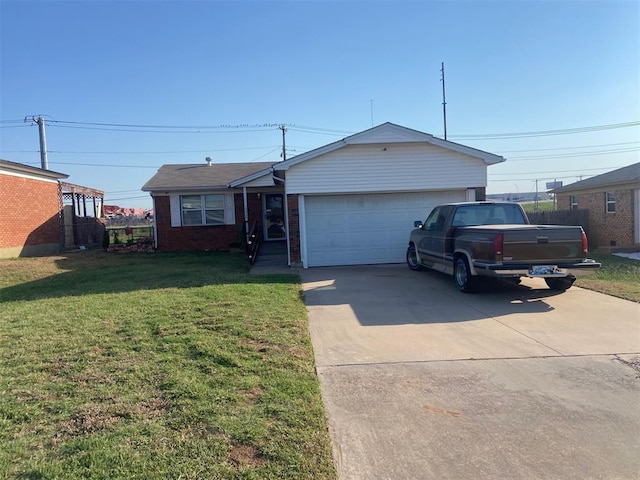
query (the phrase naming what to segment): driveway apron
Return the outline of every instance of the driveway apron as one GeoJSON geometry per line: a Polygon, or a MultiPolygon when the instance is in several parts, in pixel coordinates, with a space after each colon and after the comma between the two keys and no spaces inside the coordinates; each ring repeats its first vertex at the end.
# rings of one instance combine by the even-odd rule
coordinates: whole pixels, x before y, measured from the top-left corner
{"type": "Polygon", "coordinates": [[[341,480],[363,479],[640,479],[640,305],[575,287],[562,294],[549,290],[543,281],[526,279],[520,286],[497,285],[473,295],[459,294],[450,277],[434,272],[413,272],[403,265],[311,268],[300,271],[308,313],[315,359],[331,433],[338,475],[341,480]]]}

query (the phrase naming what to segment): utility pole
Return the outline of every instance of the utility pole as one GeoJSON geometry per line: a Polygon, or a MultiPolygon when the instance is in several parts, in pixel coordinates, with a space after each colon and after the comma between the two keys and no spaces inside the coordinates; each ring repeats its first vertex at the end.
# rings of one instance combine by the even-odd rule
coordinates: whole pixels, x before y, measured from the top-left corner
{"type": "Polygon", "coordinates": [[[287,130],[285,126],[286,125],[282,125],[278,128],[282,130],[282,155],[283,161],[286,161],[286,149],[285,134],[287,130]]]}
{"type": "MultiPolygon", "coordinates": [[[[47,170],[48,168],[47,147],[46,140],[45,121],[42,116],[34,117],[31,117],[31,121],[39,126],[39,138],[40,148],[41,164],[41,168],[47,170]]],[[[25,122],[27,122],[27,117],[25,117],[25,122]]]]}
{"type": "Polygon", "coordinates": [[[444,132],[444,139],[447,140],[447,130],[446,109],[446,105],[445,82],[445,73],[444,62],[442,62],[441,65],[441,75],[442,87],[442,91],[443,103],[442,101],[443,109],[444,132]]]}

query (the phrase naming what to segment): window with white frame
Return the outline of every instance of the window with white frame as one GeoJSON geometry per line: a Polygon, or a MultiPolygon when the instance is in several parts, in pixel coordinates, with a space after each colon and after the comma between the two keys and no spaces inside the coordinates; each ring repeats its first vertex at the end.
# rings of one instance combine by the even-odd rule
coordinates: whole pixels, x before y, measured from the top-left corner
{"type": "Polygon", "coordinates": [[[616,209],[616,197],[615,192],[607,192],[605,193],[606,203],[606,213],[615,213],[616,209]]]}
{"type": "Polygon", "coordinates": [[[570,198],[570,209],[573,210],[577,209],[578,207],[578,199],[577,195],[571,195],[570,198]]]}
{"type": "Polygon", "coordinates": [[[197,195],[180,195],[180,201],[182,225],[186,226],[197,225],[225,225],[225,194],[199,194],[197,195]]]}

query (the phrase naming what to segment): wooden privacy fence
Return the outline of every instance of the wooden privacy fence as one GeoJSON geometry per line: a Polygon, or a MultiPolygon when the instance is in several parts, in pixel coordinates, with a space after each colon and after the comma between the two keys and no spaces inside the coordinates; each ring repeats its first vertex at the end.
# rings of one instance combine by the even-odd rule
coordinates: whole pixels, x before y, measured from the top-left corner
{"type": "Polygon", "coordinates": [[[544,211],[529,213],[527,213],[529,219],[532,224],[549,225],[580,225],[590,239],[589,210],[587,209],[574,209],[572,210],[564,210],[544,211]]]}

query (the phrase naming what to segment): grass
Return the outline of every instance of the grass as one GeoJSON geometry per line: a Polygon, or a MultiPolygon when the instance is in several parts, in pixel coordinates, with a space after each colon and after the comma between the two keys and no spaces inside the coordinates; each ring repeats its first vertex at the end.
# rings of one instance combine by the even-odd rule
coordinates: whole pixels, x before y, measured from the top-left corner
{"type": "Polygon", "coordinates": [[[522,206],[526,213],[532,213],[538,211],[540,212],[553,211],[555,210],[555,203],[551,200],[540,200],[537,204],[537,211],[536,208],[536,201],[526,202],[520,202],[522,206]]]}
{"type": "Polygon", "coordinates": [[[603,264],[598,271],[591,275],[583,276],[579,276],[575,284],[581,287],[636,302],[640,302],[640,261],[608,254],[595,254],[589,253],[589,257],[603,264]]]}
{"type": "Polygon", "coordinates": [[[58,257],[0,260],[0,474],[0,478],[49,479],[335,479],[331,452],[298,278],[291,275],[249,276],[245,257],[231,254],[122,255],[91,251],[58,257]]]}

